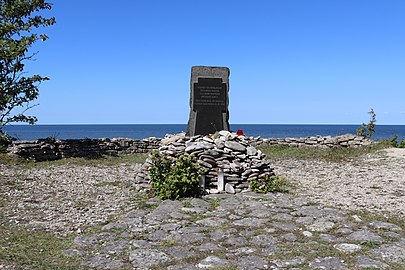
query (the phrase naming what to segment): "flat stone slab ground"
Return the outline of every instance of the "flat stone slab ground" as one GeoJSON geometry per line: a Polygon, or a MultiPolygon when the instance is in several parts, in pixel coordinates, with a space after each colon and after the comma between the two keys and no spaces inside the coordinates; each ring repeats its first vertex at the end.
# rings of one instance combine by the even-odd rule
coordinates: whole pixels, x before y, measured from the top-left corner
{"type": "Polygon", "coordinates": [[[271,194],[257,194],[248,192],[235,195],[219,194],[176,201],[151,199],[145,202],[142,208],[133,210],[112,223],[108,223],[96,234],[76,236],[72,249],[66,250],[66,254],[84,256],[83,264],[98,269],[224,269],[286,269],[405,269],[405,229],[403,225],[378,219],[373,219],[369,216],[310,203],[305,198],[283,193],[271,194]]]}
{"type": "MultiPolygon", "coordinates": [[[[337,163],[319,160],[271,159],[276,174],[286,178],[291,184],[291,194],[277,194],[261,195],[250,193],[234,195],[212,195],[198,199],[188,199],[181,202],[153,200],[135,202],[139,188],[134,183],[134,173],[140,169],[140,164],[93,165],[57,164],[30,168],[0,164],[0,223],[18,224],[24,228],[64,235],[77,235],[70,250],[64,252],[70,255],[79,255],[84,264],[95,269],[201,269],[225,266],[231,269],[405,269],[405,224],[386,217],[394,216],[403,221],[405,217],[405,149],[387,149],[383,152],[359,157],[349,162],[337,163]],[[88,233],[101,225],[99,232],[88,233]]],[[[21,269],[16,266],[6,266],[0,263],[0,269],[21,269]]]]}

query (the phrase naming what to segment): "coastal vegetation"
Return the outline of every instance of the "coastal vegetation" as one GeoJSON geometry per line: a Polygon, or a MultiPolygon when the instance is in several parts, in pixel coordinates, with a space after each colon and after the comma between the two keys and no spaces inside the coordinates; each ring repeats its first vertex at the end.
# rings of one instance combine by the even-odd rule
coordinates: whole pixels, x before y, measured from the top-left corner
{"type": "Polygon", "coordinates": [[[152,190],[156,196],[162,199],[177,199],[187,197],[192,197],[201,194],[199,183],[199,178],[205,172],[198,164],[192,156],[181,155],[175,160],[167,156],[159,154],[158,152],[152,152],[152,166],[148,169],[151,180],[151,184],[152,190]]]}
{"type": "Polygon", "coordinates": [[[385,143],[389,144],[393,147],[398,148],[405,148],[405,139],[402,139],[399,143],[398,140],[398,135],[395,135],[393,138],[385,140],[386,141],[385,143]]]}
{"type": "Polygon", "coordinates": [[[368,113],[370,115],[370,119],[368,123],[369,124],[362,123],[361,127],[359,127],[356,131],[357,135],[363,136],[367,138],[371,138],[371,137],[375,132],[376,114],[372,108],[368,113]]]}
{"type": "Polygon", "coordinates": [[[286,180],[280,177],[276,176],[265,176],[264,178],[254,179],[249,179],[249,184],[251,188],[252,191],[258,193],[281,192],[286,192],[287,190],[286,186],[287,184],[286,180]]]}

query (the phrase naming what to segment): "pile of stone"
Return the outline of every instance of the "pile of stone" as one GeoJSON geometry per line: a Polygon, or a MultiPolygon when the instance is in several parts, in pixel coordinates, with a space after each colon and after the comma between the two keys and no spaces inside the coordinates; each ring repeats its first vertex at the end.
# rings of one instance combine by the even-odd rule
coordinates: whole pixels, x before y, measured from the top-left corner
{"type": "Polygon", "coordinates": [[[311,136],[299,138],[275,138],[263,139],[262,142],[271,145],[286,145],[292,147],[309,147],[332,148],[341,148],[339,147],[347,148],[354,148],[366,146],[370,146],[374,143],[371,139],[361,136],[350,134],[344,134],[346,135],[334,136],[311,136]]]}
{"type": "MultiPolygon", "coordinates": [[[[232,193],[239,192],[249,189],[249,184],[248,179],[255,179],[274,176],[274,172],[269,162],[261,151],[256,149],[251,143],[260,140],[238,135],[225,131],[221,131],[213,135],[187,137],[185,134],[168,135],[162,140],[161,145],[158,151],[162,154],[175,158],[182,154],[194,156],[202,168],[206,169],[205,177],[205,190],[209,193],[214,193],[224,191],[232,193]]],[[[147,170],[151,164],[151,160],[148,159],[136,177],[136,183],[146,183],[151,180],[148,177],[147,170]]]]}
{"type": "Polygon", "coordinates": [[[157,149],[159,147],[161,139],[152,137],[140,140],[136,140],[125,138],[115,138],[111,139],[107,138],[95,139],[79,139],[57,140],[54,138],[49,138],[30,141],[14,141],[7,151],[11,154],[20,156],[26,159],[30,159],[38,161],[55,160],[64,158],[79,157],[95,158],[104,155],[113,155],[133,153],[146,153],[153,149],[157,149]]]}

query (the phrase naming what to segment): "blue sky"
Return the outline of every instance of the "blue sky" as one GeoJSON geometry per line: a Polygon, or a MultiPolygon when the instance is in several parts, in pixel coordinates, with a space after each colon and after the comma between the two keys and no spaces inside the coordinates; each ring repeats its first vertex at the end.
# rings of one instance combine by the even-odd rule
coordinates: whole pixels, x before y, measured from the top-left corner
{"type": "Polygon", "coordinates": [[[93,0],[53,0],[54,7],[48,14],[56,17],[58,23],[46,32],[50,40],[36,44],[32,51],[39,51],[35,61],[27,64],[27,71],[32,74],[37,73],[52,78],[40,86],[39,106],[29,111],[38,117],[38,124],[136,123],[187,123],[189,112],[189,85],[191,65],[227,66],[231,69],[229,100],[230,123],[322,123],[343,124],[368,122],[370,107],[376,111],[378,124],[405,124],[405,1],[399,0],[382,1],[366,0],[277,0],[254,0],[250,1],[220,0],[191,1],[187,0],[119,0],[115,1],[93,0]]]}

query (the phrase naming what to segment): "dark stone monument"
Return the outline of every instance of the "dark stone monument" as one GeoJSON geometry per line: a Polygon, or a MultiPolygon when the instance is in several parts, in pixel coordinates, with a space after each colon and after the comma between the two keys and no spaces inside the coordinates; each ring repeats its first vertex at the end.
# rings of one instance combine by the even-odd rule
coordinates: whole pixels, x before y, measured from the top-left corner
{"type": "Polygon", "coordinates": [[[188,125],[187,135],[191,136],[212,134],[221,130],[229,130],[228,92],[229,90],[229,77],[230,73],[229,68],[225,67],[193,66],[191,71],[190,92],[190,113],[188,125]]]}

